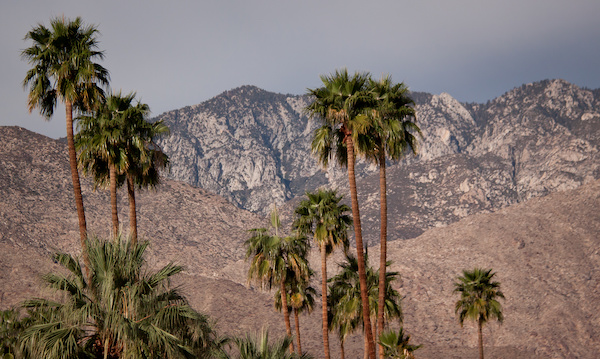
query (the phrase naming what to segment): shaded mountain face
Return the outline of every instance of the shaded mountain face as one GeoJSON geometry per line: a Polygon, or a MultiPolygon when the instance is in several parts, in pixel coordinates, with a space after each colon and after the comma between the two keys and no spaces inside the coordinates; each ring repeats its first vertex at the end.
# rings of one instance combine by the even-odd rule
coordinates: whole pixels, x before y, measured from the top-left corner
{"type": "MultiPolygon", "coordinates": [[[[600,143],[600,91],[585,90],[559,79],[523,85],[486,104],[463,104],[446,94],[413,93],[418,123],[424,135],[416,158],[410,156],[400,163],[388,163],[388,186],[391,239],[415,237],[427,229],[452,223],[470,214],[493,211],[527,199],[542,196],[557,190],[570,189],[600,177],[598,150],[600,143]]],[[[348,194],[346,172],[335,165],[324,171],[311,154],[310,147],[313,132],[319,125],[319,120],[306,117],[303,110],[310,102],[309,97],[275,94],[250,86],[244,86],[224,93],[201,104],[165,113],[157,117],[169,125],[172,135],[159,142],[172,160],[171,177],[222,195],[237,206],[264,215],[273,203],[280,204],[321,186],[338,188],[348,194]]],[[[379,211],[378,168],[360,161],[357,167],[358,187],[366,239],[372,243],[377,241],[379,211]]]]}
{"type": "MultiPolygon", "coordinates": [[[[596,358],[600,348],[599,282],[600,278],[600,181],[595,180],[571,190],[559,191],[511,205],[493,212],[471,215],[446,226],[427,230],[418,237],[390,243],[388,257],[392,262],[390,270],[400,272],[401,280],[393,284],[403,298],[404,326],[415,344],[425,344],[417,353],[422,359],[477,357],[477,327],[468,321],[462,329],[453,314],[456,294],[452,293],[454,279],[462,270],[477,267],[493,268],[506,298],[503,302],[505,324],[490,323],[484,330],[486,358],[596,358]]],[[[265,225],[261,217],[232,205],[219,196],[177,181],[167,181],[155,192],[143,191],[138,195],[140,236],[149,240],[148,265],[153,270],[173,260],[188,269],[174,284],[179,285],[194,307],[216,319],[221,333],[240,335],[268,325],[274,338],[284,333],[282,316],[273,309],[273,293],[265,293],[246,286],[247,265],[244,260],[243,242],[248,236],[247,229],[265,225]]],[[[17,127],[0,127],[0,296],[0,309],[5,309],[25,299],[50,293],[42,291],[40,275],[57,268],[48,255],[56,249],[80,255],[77,217],[73,202],[68,161],[65,144],[17,127]]],[[[454,183],[460,190],[472,166],[485,167],[485,161],[472,163],[457,154],[446,157],[458,166],[444,176],[441,169],[447,167],[443,157],[431,162],[440,168],[437,177],[422,169],[414,169],[412,181],[426,190],[419,195],[431,202],[436,183],[454,183]]],[[[90,232],[108,236],[110,225],[109,191],[91,191],[92,185],[84,180],[82,187],[90,232]]],[[[300,318],[304,349],[317,358],[321,354],[320,309],[318,299],[313,313],[300,318]]],[[[362,337],[353,334],[346,342],[346,357],[357,358],[362,355],[362,337]]],[[[339,250],[328,259],[330,275],[334,275],[343,258],[339,250]]],[[[120,190],[120,218],[127,233],[126,193],[120,190]]],[[[313,250],[310,255],[312,269],[319,268],[319,250],[313,250]]],[[[376,244],[368,249],[372,265],[377,265],[378,249],[376,244]]],[[[332,355],[338,356],[339,344],[334,334],[330,336],[332,355]]],[[[318,287],[318,269],[313,287],[318,287]]],[[[428,210],[422,209],[419,215],[428,215],[428,210]]]]}

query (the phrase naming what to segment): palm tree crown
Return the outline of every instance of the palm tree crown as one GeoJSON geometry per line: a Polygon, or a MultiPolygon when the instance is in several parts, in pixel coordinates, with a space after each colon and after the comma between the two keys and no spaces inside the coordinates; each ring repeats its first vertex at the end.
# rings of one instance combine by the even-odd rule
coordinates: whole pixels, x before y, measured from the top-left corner
{"type": "Polygon", "coordinates": [[[60,303],[42,299],[34,299],[25,303],[35,322],[24,331],[22,346],[28,357],[45,358],[183,358],[204,353],[212,349],[210,344],[214,336],[206,317],[193,310],[177,289],[168,288],[169,279],[182,271],[182,267],[170,263],[152,274],[143,272],[144,253],[148,243],[135,244],[119,238],[111,242],[91,239],[87,246],[91,265],[91,283],[83,276],[79,262],[72,255],[57,253],[53,259],[67,270],[68,274],[50,273],[43,278],[52,288],[64,292],[66,300],[60,303]]]}

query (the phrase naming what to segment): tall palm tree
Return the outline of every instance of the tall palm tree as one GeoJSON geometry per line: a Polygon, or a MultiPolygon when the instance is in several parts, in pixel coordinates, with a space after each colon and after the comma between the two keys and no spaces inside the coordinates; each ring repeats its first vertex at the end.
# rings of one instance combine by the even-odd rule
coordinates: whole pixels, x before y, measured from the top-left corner
{"type": "MultiPolygon", "coordinates": [[[[378,81],[369,79],[369,91],[372,97],[372,104],[365,114],[370,120],[367,133],[358,135],[357,148],[366,158],[378,164],[380,175],[380,266],[379,307],[377,321],[378,331],[377,336],[381,335],[384,325],[383,309],[385,290],[384,282],[387,259],[387,204],[386,159],[399,160],[410,151],[416,155],[417,141],[415,134],[422,135],[416,121],[414,106],[414,102],[408,95],[408,88],[402,83],[394,84],[390,76],[386,76],[378,81]]],[[[379,358],[384,359],[383,345],[379,344],[379,358]]]]}
{"type": "MultiPolygon", "coordinates": [[[[359,266],[359,272],[364,321],[369,324],[369,306],[367,291],[366,272],[364,266],[364,259],[362,233],[355,175],[355,150],[354,146],[355,138],[367,125],[368,121],[363,121],[364,116],[360,116],[371,101],[367,90],[369,75],[365,73],[356,73],[352,76],[344,69],[329,76],[321,75],[323,86],[315,89],[309,89],[307,93],[315,99],[305,110],[312,116],[320,118],[323,122],[323,126],[316,131],[312,144],[312,150],[322,164],[326,166],[330,158],[337,155],[338,164],[347,166],[351,199],[352,213],[359,266]],[[347,156],[339,156],[345,151],[347,156]]],[[[367,339],[369,358],[375,359],[375,347],[373,334],[368,324],[365,334],[367,339]]]]}
{"type": "Polygon", "coordinates": [[[144,254],[149,242],[137,244],[118,238],[115,242],[90,239],[87,245],[91,264],[92,282],[87,281],[76,258],[68,254],[60,253],[54,255],[54,260],[68,272],[50,273],[43,278],[49,286],[64,293],[64,299],[61,303],[42,299],[34,299],[24,303],[34,321],[23,333],[22,348],[28,357],[43,358],[79,358],[83,357],[106,358],[184,358],[213,348],[204,341],[215,336],[208,323],[206,317],[193,310],[178,290],[169,288],[168,283],[172,277],[182,271],[182,267],[170,263],[154,273],[144,271],[144,254]]]}
{"type": "Polygon", "coordinates": [[[454,284],[454,292],[460,294],[460,298],[455,304],[455,310],[462,328],[465,319],[470,319],[476,321],[478,326],[479,354],[480,359],[484,359],[482,329],[485,324],[492,319],[497,319],[501,324],[503,321],[503,316],[501,304],[496,300],[505,296],[500,289],[500,283],[492,280],[496,273],[489,269],[476,268],[470,271],[468,270],[463,270],[463,276],[459,276],[454,284]]]}
{"type": "MultiPolygon", "coordinates": [[[[309,285],[310,279],[313,274],[311,269],[307,280],[302,279],[298,280],[292,273],[288,277],[288,282],[286,283],[287,293],[288,310],[292,310],[294,314],[297,348],[297,354],[302,355],[301,339],[299,318],[299,314],[306,312],[311,313],[314,307],[314,297],[317,295],[315,289],[309,285]]],[[[275,307],[278,311],[282,311],[282,302],[281,291],[278,289],[274,297],[275,303],[275,307]]]]}
{"type": "Polygon", "coordinates": [[[65,103],[67,141],[75,202],[78,214],[80,238],[86,267],[88,262],[84,247],[87,234],[85,215],[77,164],[73,127],[73,111],[92,110],[104,98],[103,86],[107,86],[109,77],[107,70],[94,61],[103,58],[103,52],[98,51],[97,27],[85,25],[79,16],[74,20],[56,17],[50,21],[50,29],[40,23],[25,35],[25,39],[33,42],[32,46],[22,51],[21,55],[32,67],[27,73],[23,83],[24,88],[29,87],[28,108],[31,113],[36,107],[47,120],[52,117],[57,101],[65,103]]]}
{"type": "MultiPolygon", "coordinates": [[[[362,305],[360,305],[360,289],[358,271],[358,262],[356,258],[348,254],[344,263],[339,264],[340,268],[340,272],[335,276],[330,279],[330,291],[333,298],[336,298],[334,309],[331,314],[332,321],[340,325],[347,326],[339,329],[346,330],[351,328],[356,329],[361,323],[363,326],[363,330],[367,331],[367,326],[363,320],[362,305]]],[[[402,321],[402,313],[400,305],[400,295],[391,285],[392,281],[397,279],[399,273],[387,271],[385,280],[386,284],[384,315],[388,319],[396,318],[402,321]]],[[[378,297],[379,272],[368,265],[368,259],[365,255],[369,299],[371,311],[368,316],[377,317],[379,295],[378,297]]],[[[375,327],[372,332],[376,332],[375,327]]],[[[365,357],[369,354],[365,352],[365,357]]],[[[375,320],[372,324],[376,325],[375,320]]]]}
{"type": "Polygon", "coordinates": [[[339,204],[343,196],[337,196],[335,191],[331,190],[327,191],[320,189],[313,193],[307,192],[306,194],[307,198],[300,203],[295,210],[296,216],[293,226],[301,233],[305,235],[311,235],[314,239],[319,248],[321,254],[322,298],[322,327],[325,358],[330,359],[327,319],[328,315],[327,292],[327,256],[332,252],[334,248],[343,245],[346,249],[348,245],[347,231],[353,221],[347,213],[351,210],[346,204],[339,204]]]}
{"type": "MultiPolygon", "coordinates": [[[[257,228],[250,230],[252,236],[245,242],[247,259],[252,258],[248,272],[248,280],[257,284],[263,289],[270,289],[275,285],[279,285],[281,296],[282,308],[287,335],[291,337],[291,327],[288,308],[286,285],[289,276],[294,276],[299,280],[307,280],[308,270],[307,254],[309,247],[306,237],[298,235],[282,237],[279,233],[281,225],[276,206],[271,213],[271,227],[275,233],[271,235],[267,228],[257,228]]],[[[294,351],[293,341],[290,345],[290,352],[294,351]]]]}

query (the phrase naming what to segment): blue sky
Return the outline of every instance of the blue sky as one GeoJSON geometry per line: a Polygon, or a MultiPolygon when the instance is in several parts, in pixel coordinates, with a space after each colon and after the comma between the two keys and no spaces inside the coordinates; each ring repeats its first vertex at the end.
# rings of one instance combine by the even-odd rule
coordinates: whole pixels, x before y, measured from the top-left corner
{"type": "Polygon", "coordinates": [[[95,24],[100,31],[100,46],[106,57],[102,63],[110,72],[112,90],[133,91],[152,109],[153,115],[202,102],[226,90],[248,84],[279,93],[304,94],[306,89],[319,86],[319,76],[346,66],[350,71],[368,71],[376,77],[390,73],[396,82],[404,81],[412,90],[436,93],[446,92],[463,102],[484,102],[525,83],[548,79],[561,78],[583,87],[600,88],[600,0],[520,0],[488,1],[484,0],[360,1],[307,0],[245,1],[210,0],[200,1],[167,1],[3,0],[0,6],[0,125],[18,125],[54,138],[65,136],[64,109],[59,107],[51,121],[45,122],[38,113],[28,114],[26,106],[27,92],[20,86],[29,65],[20,58],[20,51],[30,45],[22,39],[37,22],[48,26],[50,18],[60,16],[71,18],[81,16],[86,23],[95,24]]]}

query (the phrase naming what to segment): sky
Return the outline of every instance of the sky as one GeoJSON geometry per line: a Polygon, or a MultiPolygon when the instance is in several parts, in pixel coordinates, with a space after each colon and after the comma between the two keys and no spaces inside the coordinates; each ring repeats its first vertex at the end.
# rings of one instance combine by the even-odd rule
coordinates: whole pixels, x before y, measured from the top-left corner
{"type": "Polygon", "coordinates": [[[85,23],[98,26],[100,47],[106,58],[99,63],[109,70],[111,91],[136,92],[139,99],[150,106],[153,115],[203,102],[225,91],[244,85],[254,85],[272,92],[300,95],[321,85],[319,76],[343,68],[370,73],[376,78],[388,73],[397,82],[403,82],[412,90],[438,94],[446,92],[462,102],[485,102],[525,83],[560,78],[579,86],[595,89],[600,87],[600,0],[373,0],[367,1],[343,0],[202,0],[126,0],[1,0],[0,10],[0,126],[17,125],[53,138],[65,137],[64,107],[59,106],[49,122],[36,112],[27,113],[27,92],[21,84],[30,65],[19,54],[32,43],[24,40],[25,34],[38,24],[48,25],[53,17],[82,18],[85,23]]]}

